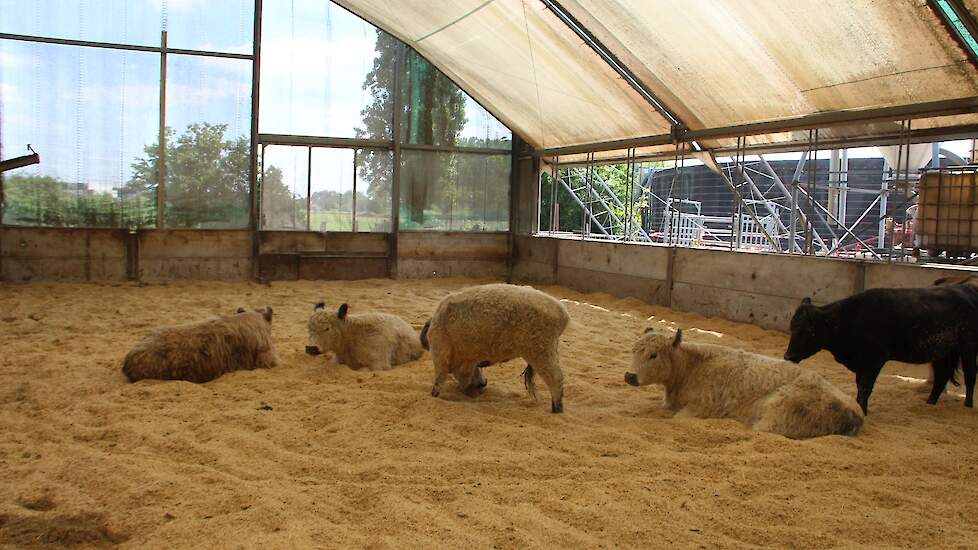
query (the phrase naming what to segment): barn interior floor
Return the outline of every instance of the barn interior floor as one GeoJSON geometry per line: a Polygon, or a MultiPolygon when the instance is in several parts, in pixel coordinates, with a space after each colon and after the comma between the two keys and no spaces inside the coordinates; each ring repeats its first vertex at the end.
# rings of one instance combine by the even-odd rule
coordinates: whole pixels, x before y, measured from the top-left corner
{"type": "MultiPolygon", "coordinates": [[[[399,314],[418,328],[446,293],[479,282],[468,278],[409,281],[249,283],[178,283],[163,285],[30,284],[0,286],[0,545],[23,547],[78,543],[138,547],[512,547],[688,546],[693,547],[973,546],[978,539],[978,411],[965,409],[958,394],[946,394],[938,406],[924,405],[924,367],[889,364],[876,388],[864,435],[854,438],[835,436],[800,442],[752,431],[731,420],[673,420],[658,407],[663,393],[658,387],[634,388],[623,383],[632,342],[644,327],[681,326],[690,340],[720,343],[780,357],[787,343],[785,334],[596,294],[583,295],[558,286],[542,288],[565,302],[573,320],[560,346],[566,382],[565,414],[552,416],[544,387],[538,403],[528,398],[520,382],[521,360],[488,368],[489,390],[476,400],[467,398],[450,382],[437,400],[429,395],[432,368],[429,355],[386,373],[357,372],[304,353],[307,317],[314,302],[350,303],[352,313],[376,308],[399,314]],[[272,370],[233,373],[207,384],[147,381],[129,385],[119,370],[124,353],[150,328],[268,304],[275,308],[273,330],[282,365],[272,370]]],[[[805,362],[851,394],[853,377],[824,352],[805,362]]]]}

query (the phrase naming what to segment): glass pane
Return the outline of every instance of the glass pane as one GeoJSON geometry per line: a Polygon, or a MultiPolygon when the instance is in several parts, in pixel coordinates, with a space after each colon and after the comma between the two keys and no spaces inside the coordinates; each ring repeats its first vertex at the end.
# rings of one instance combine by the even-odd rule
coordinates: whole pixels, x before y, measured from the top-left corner
{"type": "Polygon", "coordinates": [[[266,146],[264,152],[261,188],[262,228],[272,230],[307,230],[307,206],[309,149],[305,147],[277,146],[266,146]]]}
{"type": "Polygon", "coordinates": [[[357,192],[357,204],[356,231],[365,232],[391,232],[391,185],[393,161],[393,153],[387,150],[369,149],[358,150],[356,158],[357,168],[356,188],[357,192]]]}
{"type": "Polygon", "coordinates": [[[411,230],[506,231],[509,225],[509,194],[510,156],[420,151],[404,151],[401,186],[400,228],[411,230]]]}
{"type": "Polygon", "coordinates": [[[265,3],[261,19],[263,29],[260,90],[261,132],[268,133],[382,139],[391,139],[393,69],[397,40],[334,4],[320,0],[297,0],[293,2],[265,3]]]}
{"type": "Polygon", "coordinates": [[[158,132],[159,54],[0,40],[0,110],[3,114],[0,141],[5,159],[26,154],[28,142],[40,155],[42,163],[5,173],[6,201],[3,223],[27,225],[107,227],[151,227],[155,224],[156,168],[158,132]]]}
{"type": "Polygon", "coordinates": [[[313,150],[312,167],[311,209],[312,229],[318,231],[353,231],[353,177],[354,179],[353,150],[346,149],[317,148],[313,150]]]}
{"type": "Polygon", "coordinates": [[[464,111],[465,121],[456,144],[461,146],[499,148],[508,149],[512,147],[512,135],[511,131],[468,95],[465,95],[465,104],[464,111]]]}
{"type": "Polygon", "coordinates": [[[404,143],[430,145],[455,145],[509,148],[511,139],[511,132],[449,79],[413,50],[408,50],[405,66],[404,85],[402,92],[404,109],[402,124],[402,139],[404,143]]]}
{"type": "Polygon", "coordinates": [[[243,60],[176,55],[167,55],[166,113],[167,131],[166,176],[166,224],[172,228],[243,228],[249,225],[250,100],[251,62],[243,60]]]}
{"type": "Polygon", "coordinates": [[[253,54],[254,0],[182,0],[167,2],[166,20],[167,40],[168,47],[175,48],[247,54],[253,54]]]}
{"type": "Polygon", "coordinates": [[[162,19],[161,0],[122,1],[118,0],[89,0],[82,2],[75,0],[0,0],[0,32],[57,38],[149,46],[160,46],[161,41],[162,19]]]}

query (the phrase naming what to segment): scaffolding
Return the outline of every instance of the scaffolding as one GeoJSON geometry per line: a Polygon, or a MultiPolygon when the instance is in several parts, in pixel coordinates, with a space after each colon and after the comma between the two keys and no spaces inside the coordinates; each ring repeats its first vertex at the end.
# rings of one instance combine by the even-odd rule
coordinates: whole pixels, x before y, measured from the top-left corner
{"type": "MultiPolygon", "coordinates": [[[[809,150],[800,152],[794,161],[769,161],[763,154],[751,155],[739,154],[710,164],[691,166],[684,157],[671,163],[639,164],[630,156],[627,163],[599,171],[592,156],[585,165],[551,166],[557,186],[550,194],[550,209],[560,209],[559,199],[567,196],[580,211],[580,224],[560,227],[558,217],[550,213],[551,224],[542,228],[546,232],[604,240],[752,251],[894,261],[916,261],[922,250],[914,245],[913,228],[917,196],[918,166],[910,166],[909,143],[898,144],[893,164],[885,160],[850,159],[849,149],[818,150],[817,131],[813,131],[809,150]],[[696,189],[693,181],[712,173],[713,187],[696,189]]],[[[930,165],[937,168],[942,157],[948,165],[962,165],[966,160],[933,144],[930,165]]],[[[963,259],[939,257],[930,261],[963,259]]]]}

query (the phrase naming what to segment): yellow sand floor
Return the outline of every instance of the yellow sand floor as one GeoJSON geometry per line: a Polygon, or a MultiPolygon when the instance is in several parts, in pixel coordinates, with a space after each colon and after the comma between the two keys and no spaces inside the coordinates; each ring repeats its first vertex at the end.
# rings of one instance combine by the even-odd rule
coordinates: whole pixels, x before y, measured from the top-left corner
{"type": "MultiPolygon", "coordinates": [[[[297,282],[271,284],[194,282],[140,287],[135,285],[41,284],[0,286],[0,545],[24,547],[78,543],[136,548],[567,547],[973,547],[978,545],[978,411],[963,408],[960,395],[947,394],[937,407],[924,405],[925,367],[889,364],[877,386],[864,435],[857,438],[834,436],[799,442],[752,431],[731,420],[673,420],[660,408],[661,388],[633,388],[622,383],[632,342],[644,327],[682,326],[691,341],[716,342],[780,357],[787,343],[785,334],[596,294],[585,295],[556,286],[542,289],[565,301],[573,320],[560,345],[566,386],[564,415],[551,415],[545,386],[537,403],[528,398],[520,382],[521,360],[488,368],[488,392],[474,400],[464,397],[452,381],[437,399],[429,397],[432,368],[429,356],[384,373],[357,372],[304,353],[307,317],[314,302],[350,303],[352,313],[378,309],[398,314],[419,328],[446,293],[481,281],[442,279],[417,281],[297,282]],[[268,304],[275,308],[273,330],[282,364],[273,370],[233,373],[208,384],[147,381],[129,385],[119,371],[123,355],[153,326],[181,323],[268,304]]],[[[853,376],[824,352],[805,362],[849,393],[854,392],[853,376]]]]}

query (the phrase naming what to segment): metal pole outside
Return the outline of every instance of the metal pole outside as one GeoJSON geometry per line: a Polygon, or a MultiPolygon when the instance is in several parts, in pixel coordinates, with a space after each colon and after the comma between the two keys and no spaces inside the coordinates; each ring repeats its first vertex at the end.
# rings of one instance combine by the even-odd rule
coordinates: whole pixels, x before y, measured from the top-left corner
{"type": "Polygon", "coordinates": [[[406,53],[405,46],[398,42],[394,65],[392,137],[393,141],[391,196],[391,213],[390,242],[388,271],[391,278],[397,278],[397,267],[400,195],[401,173],[401,150],[402,86],[404,60],[406,53]]]}
{"type": "Polygon", "coordinates": [[[159,231],[165,229],[166,161],[166,88],[167,66],[167,31],[163,30],[161,34],[161,49],[159,115],[159,135],[158,174],[156,226],[159,231]]]}

